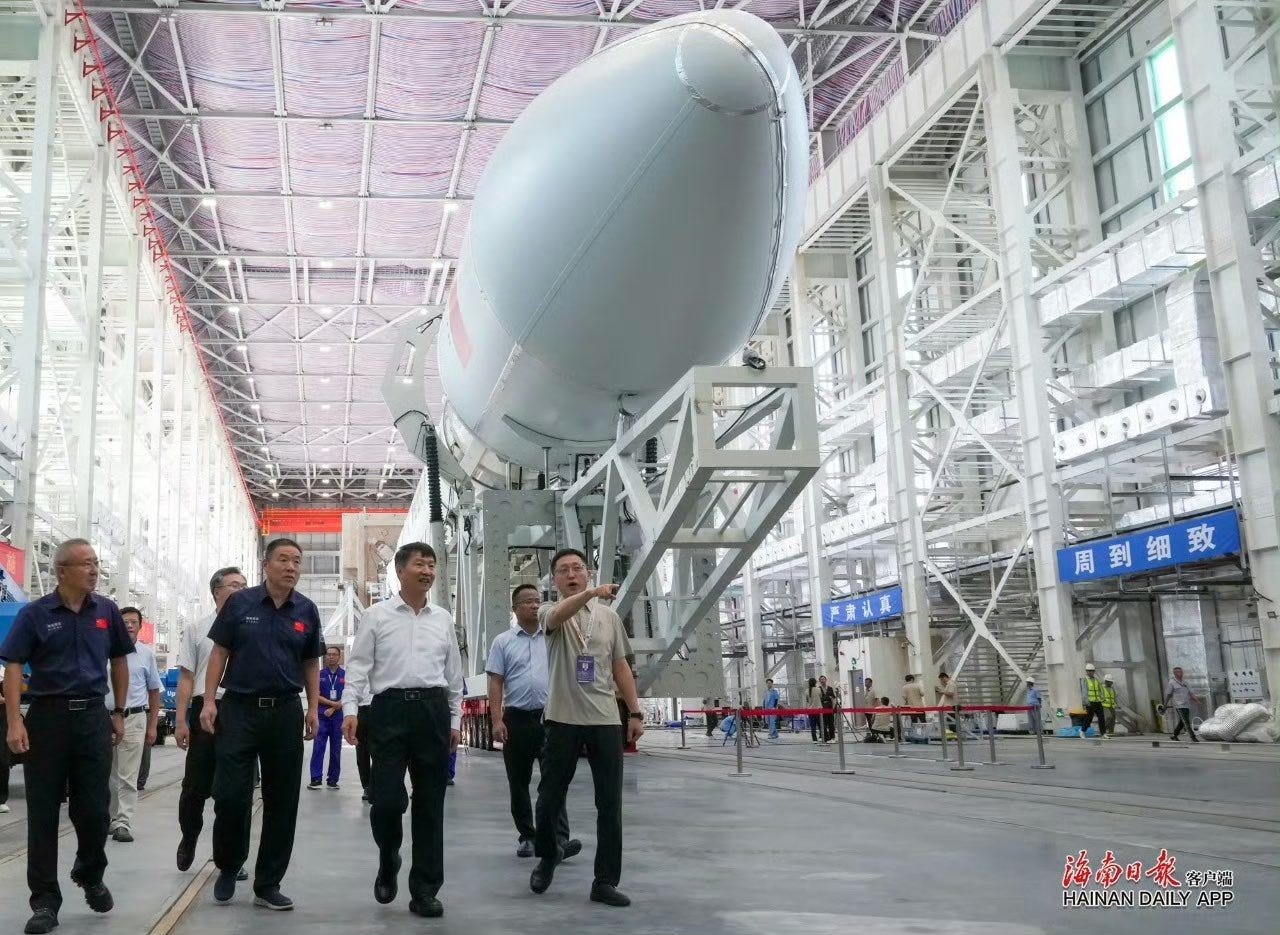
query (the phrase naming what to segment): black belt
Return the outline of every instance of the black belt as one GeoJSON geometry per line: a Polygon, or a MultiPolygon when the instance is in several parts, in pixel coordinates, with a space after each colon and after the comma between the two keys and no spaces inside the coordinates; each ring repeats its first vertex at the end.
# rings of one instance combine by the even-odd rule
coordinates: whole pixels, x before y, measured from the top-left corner
{"type": "Polygon", "coordinates": [[[427,687],[410,689],[390,688],[376,694],[374,698],[387,697],[397,700],[408,701],[426,700],[435,697],[447,698],[447,689],[443,687],[427,687]]]}
{"type": "Polygon", "coordinates": [[[135,714],[144,713],[150,709],[146,706],[141,706],[135,707],[124,708],[123,711],[124,716],[130,716],[135,714]]]}
{"type": "Polygon", "coordinates": [[[544,708],[530,709],[524,709],[505,707],[503,708],[504,715],[509,714],[516,715],[527,718],[541,718],[544,713],[544,708]]]}
{"type": "Polygon", "coordinates": [[[261,695],[246,694],[228,691],[224,695],[223,701],[231,701],[259,708],[273,708],[290,700],[300,703],[299,694],[291,692],[286,694],[261,695]]]}
{"type": "Polygon", "coordinates": [[[37,702],[54,704],[70,711],[81,711],[102,706],[106,703],[102,696],[80,697],[74,697],[62,695],[43,695],[32,698],[33,703],[37,702]]]}

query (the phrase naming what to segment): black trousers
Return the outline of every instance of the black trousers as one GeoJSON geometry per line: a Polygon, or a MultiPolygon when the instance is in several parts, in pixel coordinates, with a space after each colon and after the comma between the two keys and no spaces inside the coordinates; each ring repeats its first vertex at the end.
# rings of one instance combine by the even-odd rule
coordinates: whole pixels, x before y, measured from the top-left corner
{"type": "Polygon", "coordinates": [[[448,774],[450,723],[447,692],[442,688],[421,689],[406,696],[394,689],[375,696],[369,710],[369,752],[371,757],[370,824],[383,864],[390,863],[399,853],[403,838],[403,817],[411,803],[404,783],[406,771],[412,784],[411,810],[412,860],[408,883],[411,899],[424,900],[435,896],[443,884],[443,839],[444,800],[448,774]]]}
{"type": "Polygon", "coordinates": [[[369,746],[367,738],[369,705],[359,705],[357,711],[357,729],[356,760],[358,773],[362,789],[368,791],[371,779],[369,746]]]}
{"type": "Polygon", "coordinates": [[[6,742],[0,742],[0,804],[6,804],[10,793],[10,779],[9,775],[11,767],[11,755],[6,742]]]}
{"type": "Polygon", "coordinates": [[[833,712],[825,711],[822,715],[823,739],[829,741],[835,739],[835,716],[833,712]]]}
{"type": "Polygon", "coordinates": [[[1193,742],[1199,742],[1191,722],[1191,713],[1190,708],[1175,708],[1178,720],[1177,725],[1172,735],[1173,739],[1177,739],[1185,727],[1193,742]]]}
{"type": "Polygon", "coordinates": [[[1086,712],[1083,725],[1082,730],[1087,732],[1095,717],[1097,718],[1099,736],[1106,735],[1106,723],[1105,712],[1101,702],[1086,702],[1086,712]]]}
{"type": "MultiPolygon", "coordinates": [[[[511,813],[520,840],[533,840],[536,836],[534,814],[529,791],[534,763],[543,760],[545,748],[545,731],[542,721],[543,709],[527,710],[504,708],[503,719],[509,736],[502,751],[509,787],[511,813]]],[[[566,809],[562,808],[556,819],[557,840],[562,844],[569,840],[569,827],[566,809]]],[[[546,772],[544,764],[540,769],[544,779],[546,772]]]]}
{"type": "Polygon", "coordinates": [[[143,752],[140,764],[137,783],[139,791],[144,789],[148,780],[151,763],[151,755],[152,745],[146,743],[144,738],[143,752]]]}
{"type": "Polygon", "coordinates": [[[72,872],[85,886],[101,883],[107,864],[105,849],[109,820],[109,777],[112,763],[110,718],[100,698],[81,710],[68,710],[66,698],[37,698],[32,701],[25,719],[30,746],[24,765],[28,818],[28,851],[27,872],[31,909],[48,908],[58,912],[62,898],[57,876],[58,829],[63,788],[69,788],[68,812],[77,837],[77,853],[72,872]]]}
{"type": "Polygon", "coordinates": [[[212,791],[215,814],[212,843],[214,862],[220,871],[234,873],[245,865],[248,855],[255,758],[261,765],[262,793],[262,828],[253,881],[255,895],[277,888],[288,869],[294,840],[303,762],[303,714],[301,701],[296,695],[276,699],[273,707],[259,707],[256,699],[243,699],[228,694],[219,705],[215,743],[216,761],[212,791]]]}
{"type": "Polygon", "coordinates": [[[542,775],[537,798],[535,852],[540,859],[557,862],[559,853],[556,837],[557,817],[563,813],[569,787],[576,771],[579,752],[584,746],[592,773],[597,814],[597,846],[594,865],[595,881],[616,886],[620,880],[622,855],[622,817],[621,813],[624,735],[619,725],[577,725],[546,720],[542,775]]]}
{"type": "Polygon", "coordinates": [[[203,705],[203,696],[196,696],[191,699],[187,720],[190,734],[178,807],[178,819],[181,835],[185,839],[196,840],[202,831],[204,805],[212,793],[216,762],[215,736],[203,730],[199,723],[199,718],[203,705]]]}

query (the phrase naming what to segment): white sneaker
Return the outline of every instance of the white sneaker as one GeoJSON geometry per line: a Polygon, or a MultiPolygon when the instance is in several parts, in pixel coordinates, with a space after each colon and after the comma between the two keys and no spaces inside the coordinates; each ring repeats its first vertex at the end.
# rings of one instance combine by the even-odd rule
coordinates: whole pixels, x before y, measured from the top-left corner
{"type": "Polygon", "coordinates": [[[0,802],[0,814],[6,814],[10,812],[10,807],[6,804],[0,802]]]}

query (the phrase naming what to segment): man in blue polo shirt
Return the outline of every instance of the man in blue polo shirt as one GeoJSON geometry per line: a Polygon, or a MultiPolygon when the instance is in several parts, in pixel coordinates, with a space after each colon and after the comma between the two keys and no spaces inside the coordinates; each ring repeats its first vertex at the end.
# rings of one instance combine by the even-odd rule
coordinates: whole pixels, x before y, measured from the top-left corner
{"type": "Polygon", "coordinates": [[[249,856],[248,815],[252,805],[254,760],[261,762],[262,829],[254,876],[254,905],[275,910],[291,910],[294,903],[280,892],[280,885],[291,857],[300,791],[304,740],[315,736],[318,720],[319,660],[324,651],[318,610],[312,601],[294,589],[302,566],[302,551],[295,541],[281,538],[268,542],[263,563],[264,584],[241,590],[227,599],[207,634],[215,646],[209,658],[200,725],[216,736],[216,762],[213,789],[215,808],[212,857],[220,873],[214,887],[215,900],[224,904],[234,896],[237,872],[249,856]],[[298,695],[305,689],[307,702],[305,716],[298,695]],[[220,683],[225,692],[220,702],[216,698],[220,683]]]}
{"type": "Polygon", "coordinates": [[[342,730],[342,697],[345,686],[345,671],[339,664],[341,653],[338,646],[328,646],[325,653],[325,665],[319,676],[319,711],[318,728],[310,762],[310,782],[308,788],[314,790],[320,788],[325,761],[325,749],[327,744],[329,753],[328,758],[327,785],[332,789],[338,790],[341,764],[342,730]]]}
{"type": "MultiPolygon", "coordinates": [[[[525,584],[515,588],[512,594],[512,606],[517,626],[497,636],[492,643],[487,659],[489,712],[495,741],[501,744],[509,788],[511,813],[518,833],[517,857],[534,857],[535,823],[529,790],[534,763],[541,760],[544,748],[543,715],[548,693],[548,665],[546,635],[537,621],[541,597],[535,585],[525,584]]],[[[557,837],[561,850],[561,861],[581,852],[581,842],[570,839],[567,812],[562,808],[557,821],[557,837]]]]}
{"type": "Polygon", "coordinates": [[[23,931],[29,935],[43,935],[57,926],[62,899],[57,877],[58,826],[63,789],[69,789],[68,810],[77,838],[77,855],[70,874],[72,881],[84,889],[87,905],[96,912],[109,912],[115,903],[103,880],[107,860],[105,850],[109,818],[109,782],[113,746],[124,736],[123,710],[116,707],[109,719],[104,702],[108,687],[108,660],[115,698],[125,699],[130,678],[126,658],[135,649],[116,604],[94,592],[98,581],[99,560],[87,539],[68,539],[54,552],[57,590],[23,607],[0,651],[5,664],[5,699],[8,749],[27,756],[24,767],[28,815],[27,877],[33,914],[23,931]],[[24,722],[20,709],[24,664],[30,667],[28,692],[31,702],[24,722]]]}

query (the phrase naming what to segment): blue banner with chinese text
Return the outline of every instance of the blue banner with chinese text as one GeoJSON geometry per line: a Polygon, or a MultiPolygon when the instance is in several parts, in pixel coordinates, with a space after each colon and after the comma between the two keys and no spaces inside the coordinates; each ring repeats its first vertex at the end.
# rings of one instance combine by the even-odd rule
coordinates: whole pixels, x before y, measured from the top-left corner
{"type": "Polygon", "coordinates": [[[1059,580],[1068,583],[1136,574],[1177,565],[1199,562],[1241,552],[1241,541],[1238,515],[1233,509],[1178,523],[1104,540],[1095,541],[1057,550],[1059,580]]]}
{"type": "Polygon", "coordinates": [[[889,588],[823,604],[823,622],[825,627],[832,628],[855,626],[901,616],[903,602],[902,587],[896,586],[889,588]]]}

